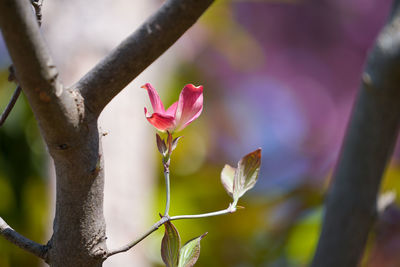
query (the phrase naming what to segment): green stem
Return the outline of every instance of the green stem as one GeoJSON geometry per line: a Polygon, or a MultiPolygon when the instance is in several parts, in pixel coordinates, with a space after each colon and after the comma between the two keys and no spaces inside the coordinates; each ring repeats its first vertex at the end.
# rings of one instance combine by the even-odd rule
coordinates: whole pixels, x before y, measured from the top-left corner
{"type": "MultiPolygon", "coordinates": [[[[164,216],[168,216],[168,214],[170,206],[170,185],[169,172],[169,168],[167,168],[164,172],[166,187],[166,204],[164,214],[164,216]]],[[[169,167],[168,164],[167,167],[169,167]]]]}
{"type": "Polygon", "coordinates": [[[159,229],[159,227],[168,221],[178,220],[183,219],[192,219],[208,217],[222,215],[235,212],[238,209],[230,204],[230,206],[226,209],[214,212],[192,215],[181,215],[170,217],[167,215],[164,216],[151,227],[150,229],[137,239],[128,244],[124,246],[114,250],[110,250],[107,254],[107,258],[111,256],[119,253],[124,252],[130,249],[136,245],[148,236],[155,231],[159,229]]]}
{"type": "Polygon", "coordinates": [[[170,217],[169,221],[184,219],[195,219],[200,218],[209,217],[227,214],[232,213],[236,211],[236,207],[230,206],[228,208],[223,210],[207,213],[191,215],[182,215],[174,216],[170,217]]]}

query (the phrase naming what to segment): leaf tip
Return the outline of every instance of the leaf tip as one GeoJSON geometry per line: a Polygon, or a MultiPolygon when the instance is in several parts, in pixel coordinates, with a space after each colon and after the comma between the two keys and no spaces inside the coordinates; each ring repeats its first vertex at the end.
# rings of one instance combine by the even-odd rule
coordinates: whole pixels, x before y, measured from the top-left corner
{"type": "Polygon", "coordinates": [[[208,233],[209,232],[205,232],[204,234],[200,236],[200,240],[204,238],[208,233]]]}

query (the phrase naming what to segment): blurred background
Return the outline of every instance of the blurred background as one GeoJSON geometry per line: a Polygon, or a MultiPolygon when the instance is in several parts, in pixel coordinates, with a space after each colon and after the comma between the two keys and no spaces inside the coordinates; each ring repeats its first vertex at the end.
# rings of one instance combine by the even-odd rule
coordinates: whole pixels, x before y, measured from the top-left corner
{"type": "MultiPolygon", "coordinates": [[[[145,82],[151,82],[159,92],[166,107],[176,101],[183,86],[188,83],[204,86],[204,109],[201,117],[179,134],[184,136],[173,154],[171,165],[171,215],[203,213],[227,208],[230,199],[220,182],[220,173],[225,163],[234,166],[241,157],[259,147],[263,149],[260,176],[257,185],[240,200],[239,205],[246,207],[231,215],[195,220],[176,221],[183,242],[207,232],[197,266],[269,267],[306,266],[312,257],[319,233],[324,197],[340,148],[367,54],[389,13],[391,0],[269,0],[237,1],[219,0],[206,13],[195,26],[109,105],[102,115],[99,125],[109,134],[104,138],[106,173],[105,207],[110,247],[121,246],[150,227],[164,207],[165,196],[161,162],[155,143],[155,131],[143,116],[143,106],[151,107],[146,92],[139,88],[145,82]]],[[[52,189],[54,182],[50,161],[25,96],[21,96],[4,126],[0,128],[0,216],[21,233],[38,242],[46,242],[51,234],[51,222],[54,214],[52,189]]],[[[72,84],[160,5],[161,1],[100,1],[96,4],[77,1],[45,1],[43,9],[43,31],[66,85],[72,84]]],[[[394,202],[386,208],[370,235],[362,266],[400,266],[400,210],[394,202]]],[[[126,256],[106,261],[105,266],[162,266],[160,247],[163,231],[159,230],[126,256]]],[[[40,261],[0,238],[0,266],[41,266],[40,261]]],[[[16,85],[7,82],[9,59],[3,40],[0,44],[0,109],[4,109],[16,85]]],[[[400,188],[400,149],[396,149],[383,181],[382,192],[398,192],[400,188]]]]}

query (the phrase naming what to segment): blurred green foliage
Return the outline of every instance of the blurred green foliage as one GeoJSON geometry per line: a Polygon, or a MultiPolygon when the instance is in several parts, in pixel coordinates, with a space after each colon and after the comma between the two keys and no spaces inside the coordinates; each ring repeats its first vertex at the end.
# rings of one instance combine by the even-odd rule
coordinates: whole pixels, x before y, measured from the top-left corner
{"type": "MultiPolygon", "coordinates": [[[[23,95],[21,95],[5,123],[0,129],[0,216],[12,227],[22,234],[38,242],[46,242],[45,237],[49,230],[47,225],[49,216],[48,208],[47,183],[45,176],[47,172],[46,164],[45,150],[38,131],[37,124],[29,107],[23,95]]],[[[40,262],[38,258],[18,248],[11,244],[3,238],[0,238],[0,266],[5,267],[28,266],[39,266],[40,262]]],[[[7,81],[8,71],[3,69],[0,73],[0,110],[2,111],[7,104],[15,88],[15,85],[7,81]]]]}
{"type": "MultiPolygon", "coordinates": [[[[330,176],[325,176],[325,184],[313,184],[304,179],[304,183],[284,193],[270,194],[257,191],[247,194],[239,201],[239,205],[246,207],[233,214],[215,217],[192,220],[182,220],[174,222],[183,240],[187,240],[201,234],[208,232],[207,236],[202,240],[200,257],[196,265],[200,267],[215,267],[219,266],[242,267],[266,267],[307,266],[311,260],[318,240],[323,211],[323,200],[330,176]]],[[[211,142],[207,124],[213,115],[206,112],[196,121],[179,134],[184,136],[171,158],[171,215],[196,214],[225,209],[231,201],[220,182],[220,174],[223,164],[216,164],[208,153],[211,142]]],[[[400,166],[394,162],[390,166],[385,175],[382,192],[389,190],[400,192],[400,166]]],[[[161,156],[156,153],[159,157],[159,184],[155,195],[157,199],[155,210],[162,211],[165,204],[165,190],[161,164],[161,156]]],[[[154,242],[154,255],[159,252],[160,243],[154,242]]],[[[374,235],[372,231],[369,247],[374,243],[374,235]]],[[[162,234],[157,233],[157,239],[161,241],[162,234]]],[[[153,266],[163,266],[160,260],[153,266]]],[[[176,97],[180,89],[173,91],[176,97]]],[[[365,253],[366,263],[370,255],[365,253]]],[[[234,165],[234,161],[226,163],[234,165]]],[[[159,219],[155,215],[153,220],[159,219]]],[[[173,83],[174,88],[179,88],[173,83]]],[[[365,263],[363,266],[371,266],[365,263]]]]}
{"type": "MultiPolygon", "coordinates": [[[[308,266],[311,260],[317,244],[323,213],[323,203],[326,190],[330,183],[332,168],[327,173],[315,180],[301,173],[300,183],[290,189],[281,191],[261,191],[256,188],[239,201],[239,205],[246,207],[233,214],[195,220],[184,220],[175,222],[183,241],[208,231],[207,235],[202,241],[201,254],[196,266],[203,267],[229,266],[234,267],[277,267],[308,266]]],[[[196,85],[204,85],[204,109],[202,114],[194,123],[178,134],[183,136],[171,158],[171,215],[193,214],[202,213],[225,209],[231,201],[220,182],[220,173],[225,163],[235,166],[237,162],[232,162],[220,152],[217,156],[211,154],[215,151],[216,136],[212,128],[219,114],[215,114],[221,102],[218,90],[219,82],[212,79],[193,63],[182,62],[167,86],[166,107],[176,101],[180,91],[185,84],[190,82],[196,85]]],[[[395,159],[387,169],[382,187],[382,193],[390,189],[400,193],[400,172],[399,163],[395,159]]],[[[162,211],[165,204],[165,190],[160,155],[156,152],[159,158],[159,184],[155,195],[157,199],[155,210],[162,211]]],[[[157,255],[154,259],[154,266],[164,266],[157,255]]],[[[158,254],[160,242],[153,244],[154,255],[158,254]]],[[[369,248],[374,244],[375,235],[373,230],[369,243],[369,248]]],[[[368,266],[369,250],[367,250],[363,266],[368,266]]],[[[157,239],[161,241],[162,234],[156,233],[157,239]]],[[[260,179],[269,179],[261,173],[260,179]]],[[[242,151],[243,155],[250,151],[242,151]]],[[[268,161],[268,157],[262,160],[268,161]]],[[[154,220],[159,219],[155,215],[154,220]]]]}
{"type": "MultiPolygon", "coordinates": [[[[196,266],[250,266],[305,266],[310,259],[316,244],[321,218],[322,189],[314,185],[306,183],[283,194],[268,195],[261,192],[254,192],[246,195],[239,201],[238,205],[246,207],[232,214],[222,216],[192,220],[174,221],[175,225],[178,229],[183,241],[206,232],[210,233],[202,240],[201,254],[196,266]]],[[[208,109],[212,102],[216,102],[215,95],[210,88],[213,84],[209,82],[204,92],[205,97],[203,114],[192,124],[183,131],[177,134],[185,136],[179,142],[177,149],[173,153],[171,159],[171,215],[195,214],[209,212],[227,208],[232,200],[225,191],[220,181],[220,173],[224,165],[210,154],[214,141],[210,130],[210,124],[215,116],[208,109]]],[[[203,84],[204,78],[199,70],[195,66],[183,63],[177,70],[168,87],[169,99],[165,102],[167,106],[176,100],[183,85],[189,81],[197,85],[203,84]]],[[[157,198],[156,210],[162,211],[165,204],[165,194],[164,179],[161,166],[161,156],[156,153],[159,157],[159,186],[156,194],[157,198]]],[[[158,252],[160,243],[155,243],[153,249],[158,252]]],[[[238,162],[225,162],[235,167],[238,162]]],[[[163,266],[161,260],[154,266],[163,266]]],[[[251,151],[242,151],[244,155],[251,151]]],[[[153,220],[158,220],[156,215],[153,220]]],[[[157,237],[161,239],[159,232],[157,237]]]]}

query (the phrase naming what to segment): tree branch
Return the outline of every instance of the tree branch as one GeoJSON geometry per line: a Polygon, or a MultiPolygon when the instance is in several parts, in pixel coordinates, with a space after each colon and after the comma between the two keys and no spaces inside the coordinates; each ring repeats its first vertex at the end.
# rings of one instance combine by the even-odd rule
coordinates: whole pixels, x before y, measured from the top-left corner
{"type": "Polygon", "coordinates": [[[160,220],[153,225],[150,229],[138,238],[134,240],[126,245],[116,249],[112,250],[110,250],[107,254],[107,258],[113,255],[120,253],[125,252],[132,248],[147,237],[148,236],[155,231],[158,230],[161,225],[168,221],[187,219],[197,219],[201,218],[217,216],[222,215],[233,213],[237,211],[237,208],[231,205],[226,209],[222,210],[208,213],[189,215],[182,215],[174,216],[170,217],[167,215],[162,216],[160,220]]]}
{"type": "MultiPolygon", "coordinates": [[[[22,88],[18,85],[15,90],[10,101],[3,112],[0,117],[0,126],[2,126],[16,103],[20,94],[22,90],[22,88]]],[[[35,10],[37,21],[40,28],[42,21],[42,13],[41,11],[42,3],[39,3],[38,0],[31,0],[31,3],[35,10]]],[[[11,83],[11,81],[16,81],[15,72],[13,67],[12,64],[9,68],[10,73],[8,79],[11,83]]]]}
{"type": "Polygon", "coordinates": [[[41,258],[47,262],[47,255],[48,247],[44,245],[41,245],[21,235],[13,229],[0,217],[0,235],[4,236],[7,240],[19,247],[41,258]]]}
{"type": "Polygon", "coordinates": [[[334,174],[333,183],[326,202],[326,210],[319,242],[313,262],[311,267],[349,267],[357,266],[362,255],[370,229],[376,217],[376,202],[383,173],[392,153],[399,130],[400,120],[400,17],[399,0],[395,0],[390,18],[380,34],[372,51],[369,56],[360,88],[358,98],[355,104],[336,170],[334,174]]]}
{"type": "Polygon", "coordinates": [[[41,34],[39,29],[39,25],[35,13],[32,8],[30,1],[24,0],[0,0],[0,27],[15,69],[17,79],[19,84],[23,89],[26,95],[48,145],[59,141],[74,131],[67,131],[66,128],[69,125],[73,126],[77,124],[79,116],[74,99],[74,92],[64,90],[58,80],[58,74],[41,34]]]}
{"type": "Polygon", "coordinates": [[[0,116],[0,126],[2,126],[13,108],[16,102],[17,101],[22,89],[20,88],[22,87],[18,86],[17,87],[14,92],[8,104],[1,115],[0,116]]]}
{"type": "Polygon", "coordinates": [[[167,0],[155,14],[154,14],[135,31],[81,79],[74,87],[80,91],[89,109],[97,115],[99,115],[103,108],[128,84],[181,37],[187,29],[191,27],[214,0],[167,0]]]}
{"type": "Polygon", "coordinates": [[[232,213],[236,212],[237,208],[231,205],[228,208],[223,210],[212,212],[200,214],[188,215],[182,215],[174,216],[170,217],[170,221],[176,220],[189,219],[196,219],[208,217],[218,216],[232,213]]]}
{"type": "Polygon", "coordinates": [[[159,227],[165,223],[165,222],[169,221],[169,217],[165,216],[163,216],[160,220],[155,223],[150,229],[137,239],[131,242],[126,245],[116,249],[112,250],[110,250],[107,254],[107,258],[116,254],[128,251],[130,249],[146,238],[148,236],[155,231],[159,229],[159,227]]]}

